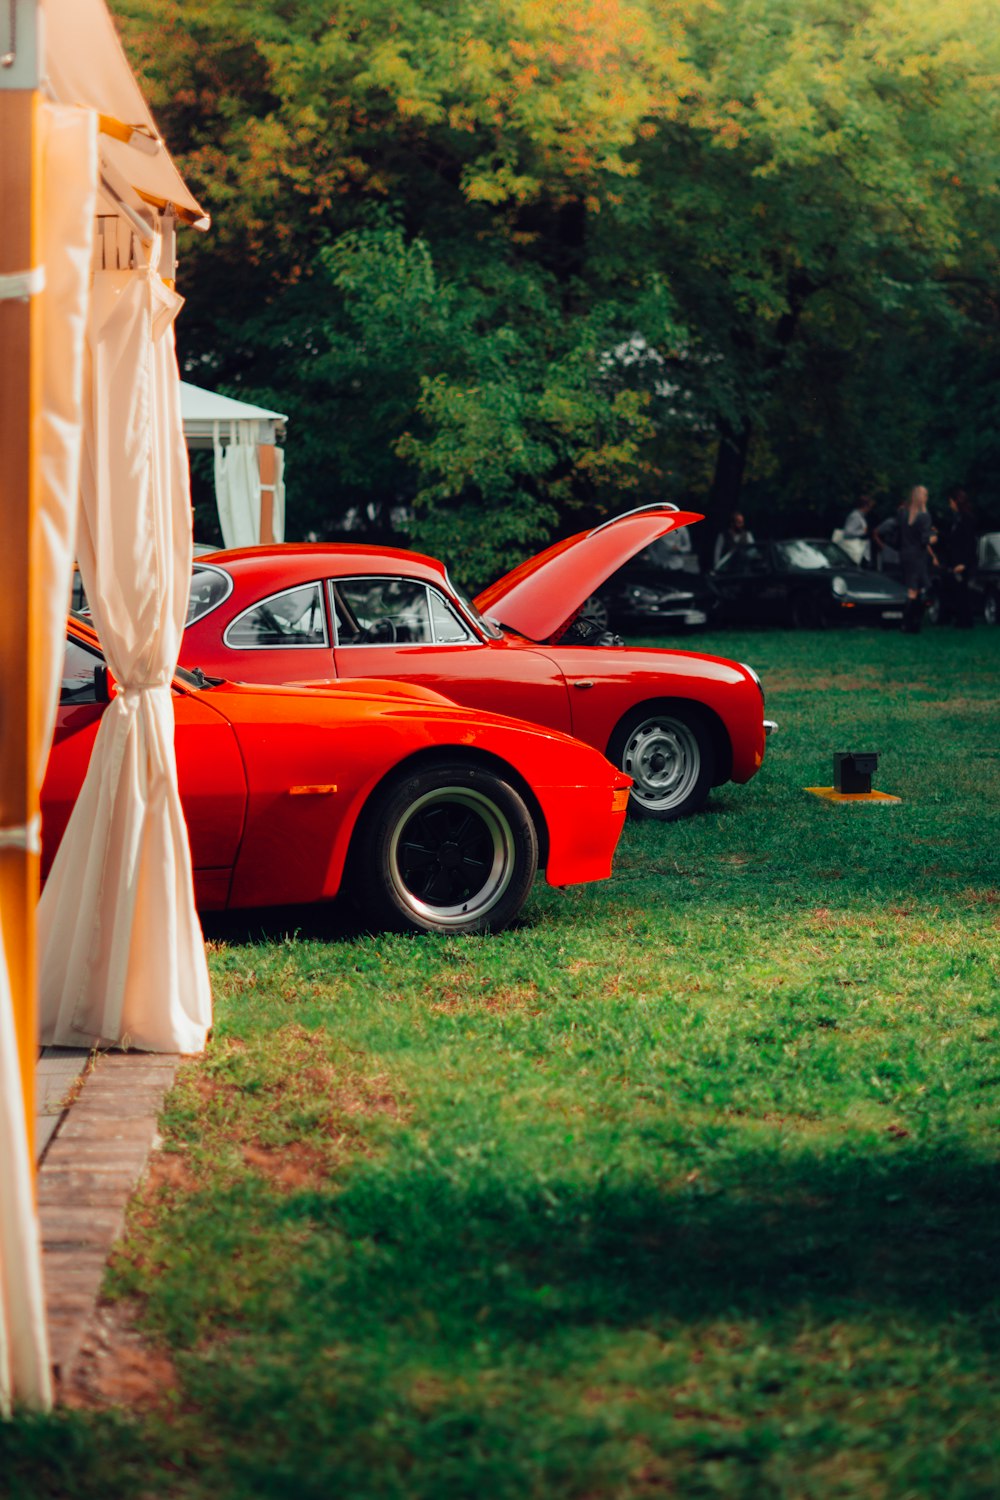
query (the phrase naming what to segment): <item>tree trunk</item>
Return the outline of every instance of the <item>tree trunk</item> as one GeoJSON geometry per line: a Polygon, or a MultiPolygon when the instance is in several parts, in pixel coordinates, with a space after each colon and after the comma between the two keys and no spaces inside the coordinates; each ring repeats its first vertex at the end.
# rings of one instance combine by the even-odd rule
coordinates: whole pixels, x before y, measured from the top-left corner
{"type": "MultiPolygon", "coordinates": [[[[751,435],[750,421],[745,421],[737,433],[725,433],[720,436],[712,487],[710,492],[705,525],[701,530],[701,544],[698,549],[703,569],[711,568],[716,537],[727,525],[731,514],[739,509],[739,500],[746,466],[751,435]]],[[[752,517],[747,523],[753,531],[752,517]]]]}

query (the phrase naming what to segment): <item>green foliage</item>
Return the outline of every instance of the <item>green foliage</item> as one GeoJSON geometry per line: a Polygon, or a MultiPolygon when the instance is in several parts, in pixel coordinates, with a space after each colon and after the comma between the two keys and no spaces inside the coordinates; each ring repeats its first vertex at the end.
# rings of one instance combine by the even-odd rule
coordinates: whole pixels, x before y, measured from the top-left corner
{"type": "Polygon", "coordinates": [[[335,8],[270,0],[248,9],[227,0],[115,0],[128,46],[180,165],[216,216],[211,236],[185,240],[182,345],[192,377],[290,412],[289,519],[292,534],[335,531],[351,507],[371,510],[382,527],[392,507],[414,508],[414,538],[485,578],[547,537],[636,499],[671,496],[718,510],[742,497],[760,532],[810,513],[826,525],[863,486],[894,496],[918,475],[937,483],[963,479],[988,503],[1000,477],[1000,451],[989,412],[995,407],[999,38],[992,0],[808,0],[670,0],[569,0],[566,5],[468,0],[352,0],[335,8]]]}

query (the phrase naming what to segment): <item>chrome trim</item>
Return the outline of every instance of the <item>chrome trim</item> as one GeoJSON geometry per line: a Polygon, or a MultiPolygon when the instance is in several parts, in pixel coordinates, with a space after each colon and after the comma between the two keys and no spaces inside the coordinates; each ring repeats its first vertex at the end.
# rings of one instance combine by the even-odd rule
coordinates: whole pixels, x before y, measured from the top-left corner
{"type": "Polygon", "coordinates": [[[740,662],[738,664],[756,684],[761,695],[762,701],[766,701],[766,697],[764,688],[761,679],[754,669],[747,664],[740,662]]]}
{"type": "Polygon", "coordinates": [[[227,648],[235,651],[305,649],[330,650],[329,633],[323,597],[323,580],[307,580],[263,597],[245,609],[229,623],[223,635],[223,643],[227,648]],[[229,638],[230,633],[238,623],[254,611],[274,600],[310,587],[318,589],[321,607],[323,630],[323,642],[290,641],[286,643],[258,645],[254,644],[242,644],[234,645],[229,638]]]}
{"type": "Polygon", "coordinates": [[[679,513],[680,507],[669,502],[651,502],[609,519],[591,530],[585,539],[589,539],[607,528],[628,517],[643,514],[650,514],[660,511],[671,514],[679,513]]]}

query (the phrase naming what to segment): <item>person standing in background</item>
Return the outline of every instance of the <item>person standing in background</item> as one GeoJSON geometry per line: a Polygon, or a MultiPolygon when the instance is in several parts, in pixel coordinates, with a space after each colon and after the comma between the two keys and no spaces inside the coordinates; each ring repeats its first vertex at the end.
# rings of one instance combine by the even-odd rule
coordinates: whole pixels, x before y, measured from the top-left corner
{"type": "Polygon", "coordinates": [[[861,496],[856,507],[849,512],[839,537],[835,537],[856,563],[871,564],[870,517],[875,505],[874,498],[866,494],[861,496]]]}
{"type": "Polygon", "coordinates": [[[906,633],[918,633],[921,627],[924,608],[924,596],[930,585],[932,562],[936,562],[932,549],[932,542],[935,536],[932,519],[927,508],[928,492],[925,486],[917,485],[912,488],[907,502],[900,506],[894,515],[882,522],[873,533],[878,547],[887,544],[896,548],[899,554],[903,581],[908,597],[901,630],[906,633]]]}
{"type": "Polygon", "coordinates": [[[970,586],[977,562],[977,531],[974,511],[965,489],[958,486],[949,492],[948,501],[950,520],[944,543],[944,576],[947,600],[953,623],[960,628],[970,628],[972,624],[972,602],[970,586]]]}
{"type": "Polygon", "coordinates": [[[732,512],[727,527],[716,539],[712,564],[717,566],[721,559],[737,547],[747,545],[754,541],[753,533],[747,528],[743,514],[739,512],[732,512]]]}

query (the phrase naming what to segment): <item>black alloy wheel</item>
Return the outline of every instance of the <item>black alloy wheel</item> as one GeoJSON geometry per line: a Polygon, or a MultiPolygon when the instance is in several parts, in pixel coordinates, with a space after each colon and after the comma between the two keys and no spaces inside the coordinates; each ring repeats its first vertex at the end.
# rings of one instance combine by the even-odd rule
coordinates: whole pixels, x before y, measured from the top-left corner
{"type": "Polygon", "coordinates": [[[385,787],[364,818],[357,842],[360,905],[365,918],[383,928],[429,932],[472,933],[503,930],[515,920],[530,892],[538,865],[538,841],[532,817],[519,793],[497,774],[474,767],[451,763],[424,768],[385,787]]]}

